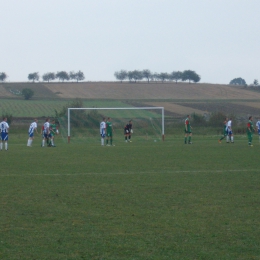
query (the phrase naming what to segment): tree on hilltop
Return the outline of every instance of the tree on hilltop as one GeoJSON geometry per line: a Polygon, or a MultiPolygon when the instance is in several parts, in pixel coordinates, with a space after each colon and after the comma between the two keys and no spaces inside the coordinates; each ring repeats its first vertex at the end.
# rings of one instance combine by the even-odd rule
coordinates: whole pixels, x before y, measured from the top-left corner
{"type": "Polygon", "coordinates": [[[182,81],[187,81],[188,79],[189,83],[192,81],[195,83],[199,82],[201,78],[200,77],[195,71],[190,70],[186,70],[182,72],[182,81]]]}
{"type": "Polygon", "coordinates": [[[259,86],[259,83],[257,79],[255,79],[253,83],[254,86],[259,86]]]}
{"type": "Polygon", "coordinates": [[[135,71],[129,71],[127,74],[127,76],[130,82],[133,80],[134,80],[135,84],[137,80],[141,80],[143,79],[143,75],[141,71],[137,70],[133,70],[135,71]]]}
{"type": "Polygon", "coordinates": [[[160,73],[158,74],[156,73],[155,77],[163,83],[165,81],[169,79],[169,74],[167,73],[162,72],[164,73],[160,73]]]}
{"type": "Polygon", "coordinates": [[[79,70],[76,74],[75,80],[76,78],[77,82],[79,81],[83,81],[85,78],[84,73],[79,70]]]}
{"type": "Polygon", "coordinates": [[[239,77],[240,78],[235,78],[232,80],[231,80],[229,84],[232,85],[239,85],[243,86],[247,85],[245,80],[243,78],[239,77]]]}
{"type": "Polygon", "coordinates": [[[55,73],[49,72],[47,73],[45,73],[42,77],[43,81],[48,81],[48,82],[52,80],[55,80],[56,77],[55,73]]]}
{"type": "Polygon", "coordinates": [[[30,73],[28,76],[28,80],[32,80],[33,82],[38,81],[39,81],[39,73],[37,72],[33,72],[35,73],[30,73]]]}
{"type": "Polygon", "coordinates": [[[135,84],[137,80],[142,80],[143,78],[143,76],[142,71],[137,70],[133,70],[135,71],[132,71],[132,76],[135,81],[135,84]]]}
{"type": "Polygon", "coordinates": [[[69,74],[69,78],[72,80],[81,81],[85,79],[84,73],[80,71],[76,72],[76,73],[73,71],[72,70],[69,74]]]}
{"type": "Polygon", "coordinates": [[[127,79],[128,75],[127,71],[125,70],[120,70],[122,71],[115,72],[114,75],[116,78],[116,79],[121,81],[121,84],[123,80],[127,79]]]}
{"type": "Polygon", "coordinates": [[[63,82],[65,81],[63,80],[67,80],[68,81],[70,79],[69,74],[65,71],[61,71],[56,73],[56,78],[57,78],[63,82]]]}
{"type": "Polygon", "coordinates": [[[150,70],[146,69],[142,71],[143,77],[147,79],[148,83],[150,83],[150,81],[152,78],[152,72],[150,70]]]}
{"type": "Polygon", "coordinates": [[[5,72],[0,72],[0,81],[4,82],[8,76],[7,75],[5,72]]]}
{"type": "Polygon", "coordinates": [[[177,84],[179,80],[182,80],[182,72],[179,71],[175,72],[175,71],[171,73],[170,76],[171,80],[174,80],[176,84],[177,84]]]}

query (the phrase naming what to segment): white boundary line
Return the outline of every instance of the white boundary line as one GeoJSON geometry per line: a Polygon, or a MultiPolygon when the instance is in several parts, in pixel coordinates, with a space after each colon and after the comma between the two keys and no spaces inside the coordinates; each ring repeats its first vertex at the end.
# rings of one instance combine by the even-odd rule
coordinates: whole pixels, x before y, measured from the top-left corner
{"type": "MultiPolygon", "coordinates": [[[[29,173],[23,174],[0,174],[0,177],[4,177],[21,176],[19,177],[28,176],[71,176],[90,175],[118,175],[137,174],[149,174],[149,173],[153,174],[158,173],[157,171],[151,172],[152,171],[148,171],[146,172],[130,172],[104,173],[76,173],[72,174],[68,173],[59,173],[33,174],[29,173]]],[[[159,174],[168,173],[185,173],[183,174],[190,173],[192,174],[197,173],[219,173],[238,172],[260,172],[260,169],[236,169],[232,170],[211,170],[213,171],[208,170],[204,170],[186,171],[164,171],[159,174]]]]}

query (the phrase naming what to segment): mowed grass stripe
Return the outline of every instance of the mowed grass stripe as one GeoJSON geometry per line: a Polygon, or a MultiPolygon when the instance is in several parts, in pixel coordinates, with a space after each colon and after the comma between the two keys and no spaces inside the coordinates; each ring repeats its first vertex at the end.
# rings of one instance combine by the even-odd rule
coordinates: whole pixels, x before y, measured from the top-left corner
{"type": "MultiPolygon", "coordinates": [[[[22,175],[18,174],[1,174],[0,177],[6,177],[17,176],[21,177],[28,176],[68,176],[89,175],[126,175],[143,174],[141,175],[150,174],[156,174],[159,172],[154,172],[150,171],[146,172],[132,172],[126,171],[128,172],[110,172],[102,173],[90,172],[74,173],[68,174],[70,173],[45,173],[41,174],[35,173],[26,173],[22,175]]],[[[230,173],[237,172],[256,172],[256,173],[260,172],[260,169],[236,169],[232,170],[205,170],[185,171],[160,171],[159,175],[160,174],[176,174],[180,173],[187,174],[206,173],[210,174],[219,173],[224,174],[222,173],[227,173],[232,172],[230,173]]]]}

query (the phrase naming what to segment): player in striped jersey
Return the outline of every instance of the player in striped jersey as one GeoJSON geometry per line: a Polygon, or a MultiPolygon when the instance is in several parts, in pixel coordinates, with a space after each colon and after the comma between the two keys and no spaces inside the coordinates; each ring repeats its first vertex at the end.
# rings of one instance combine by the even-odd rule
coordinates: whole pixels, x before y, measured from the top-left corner
{"type": "Polygon", "coordinates": [[[46,142],[49,140],[50,136],[50,122],[49,124],[50,119],[48,117],[45,122],[43,127],[44,127],[43,133],[44,137],[44,139],[42,141],[42,146],[43,148],[45,144],[45,140],[46,142]]]}
{"type": "Polygon", "coordinates": [[[0,150],[4,149],[3,148],[3,142],[5,142],[5,149],[7,152],[8,148],[8,138],[9,126],[7,122],[7,118],[5,117],[4,117],[2,122],[0,124],[0,135],[1,133],[0,138],[0,150]]]}
{"type": "Polygon", "coordinates": [[[101,146],[104,146],[105,142],[106,132],[106,121],[105,123],[106,118],[104,117],[102,122],[100,124],[100,128],[101,142],[101,146]]]}
{"type": "Polygon", "coordinates": [[[229,143],[231,141],[232,144],[234,144],[234,138],[232,128],[232,118],[230,118],[227,124],[227,134],[228,132],[227,143],[229,143]],[[229,140],[228,138],[229,136],[229,140]]]}
{"type": "Polygon", "coordinates": [[[259,118],[256,124],[256,126],[258,131],[259,139],[259,143],[260,141],[260,118],[259,118]]]}
{"type": "Polygon", "coordinates": [[[38,135],[37,126],[38,120],[36,119],[35,118],[34,122],[31,123],[28,131],[29,138],[27,144],[28,147],[31,147],[32,145],[32,144],[34,137],[34,131],[36,131],[38,135]]]}

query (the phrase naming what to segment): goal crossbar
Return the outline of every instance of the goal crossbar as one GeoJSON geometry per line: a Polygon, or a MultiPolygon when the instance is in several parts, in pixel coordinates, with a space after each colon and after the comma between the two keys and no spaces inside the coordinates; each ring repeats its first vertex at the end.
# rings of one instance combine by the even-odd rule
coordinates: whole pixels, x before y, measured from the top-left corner
{"type": "Polygon", "coordinates": [[[73,110],[149,110],[153,109],[152,110],[156,109],[157,110],[161,110],[162,116],[162,140],[164,141],[165,134],[164,133],[164,107],[120,107],[116,108],[68,108],[68,143],[70,143],[70,111],[73,110]]]}

